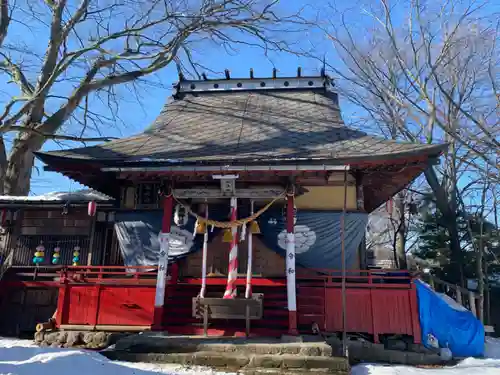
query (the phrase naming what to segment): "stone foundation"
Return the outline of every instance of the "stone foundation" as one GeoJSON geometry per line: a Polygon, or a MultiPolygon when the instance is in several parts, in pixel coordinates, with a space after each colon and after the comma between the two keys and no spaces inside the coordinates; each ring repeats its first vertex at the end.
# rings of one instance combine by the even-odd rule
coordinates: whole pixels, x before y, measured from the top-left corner
{"type": "Polygon", "coordinates": [[[75,347],[89,349],[95,349],[97,350],[104,349],[120,340],[128,335],[127,333],[121,333],[78,331],[46,331],[35,333],[34,340],[36,344],[42,347],[53,347],[64,348],[75,347]]]}

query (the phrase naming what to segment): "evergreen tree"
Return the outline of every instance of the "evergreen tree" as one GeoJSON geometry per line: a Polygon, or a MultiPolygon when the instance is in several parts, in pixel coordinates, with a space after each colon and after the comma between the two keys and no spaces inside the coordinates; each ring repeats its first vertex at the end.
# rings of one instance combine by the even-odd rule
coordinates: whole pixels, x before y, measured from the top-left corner
{"type": "MultiPolygon", "coordinates": [[[[430,195],[426,195],[420,202],[419,218],[413,230],[419,234],[419,243],[413,255],[427,262],[436,276],[450,282],[456,282],[459,278],[458,270],[453,267],[451,263],[450,237],[446,226],[443,222],[444,218],[434,204],[430,195]]],[[[494,224],[475,214],[457,212],[457,220],[461,246],[461,255],[464,266],[464,278],[477,279],[476,258],[476,251],[482,243],[487,274],[500,271],[498,260],[500,253],[500,231],[494,224]],[[481,221],[483,227],[481,236],[481,221]]]]}

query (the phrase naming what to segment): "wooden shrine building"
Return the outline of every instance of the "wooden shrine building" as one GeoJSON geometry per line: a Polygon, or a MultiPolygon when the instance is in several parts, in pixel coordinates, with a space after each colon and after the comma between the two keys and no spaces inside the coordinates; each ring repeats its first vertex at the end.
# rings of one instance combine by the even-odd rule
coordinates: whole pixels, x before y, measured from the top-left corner
{"type": "MultiPolygon", "coordinates": [[[[364,237],[368,214],[406,186],[439,158],[446,146],[405,143],[381,139],[345,126],[340,113],[339,98],[331,79],[326,75],[303,77],[299,69],[297,77],[241,78],[191,81],[181,80],[175,85],[173,94],[154,123],[141,134],[89,147],[36,153],[49,171],[55,171],[115,199],[112,208],[97,203],[96,213],[113,211],[114,245],[120,254],[119,261],[110,264],[100,253],[104,250],[94,241],[88,250],[100,263],[58,264],[57,276],[46,284],[59,289],[55,320],[58,327],[67,329],[166,330],[170,333],[224,335],[245,333],[269,335],[287,333],[310,332],[313,324],[328,332],[360,332],[379,340],[380,335],[398,334],[411,336],[420,343],[416,294],[409,275],[367,270],[364,237]]],[[[50,255],[44,263],[30,266],[50,268],[50,255]]]]}

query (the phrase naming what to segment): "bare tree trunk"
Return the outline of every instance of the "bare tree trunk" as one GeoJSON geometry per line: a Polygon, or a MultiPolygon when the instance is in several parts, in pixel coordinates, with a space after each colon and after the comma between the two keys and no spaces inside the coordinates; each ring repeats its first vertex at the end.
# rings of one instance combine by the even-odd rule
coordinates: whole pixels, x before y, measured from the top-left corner
{"type": "Polygon", "coordinates": [[[4,140],[2,136],[0,136],[0,194],[3,195],[4,193],[4,183],[7,166],[7,157],[5,145],[4,140]]]}
{"type": "Polygon", "coordinates": [[[398,224],[396,228],[395,239],[395,252],[397,264],[399,269],[406,269],[408,268],[406,256],[406,229],[405,206],[405,192],[401,192],[396,195],[395,200],[398,218],[398,224]]]}
{"type": "Polygon", "coordinates": [[[449,282],[458,283],[463,287],[465,287],[464,273],[463,269],[462,254],[458,229],[456,212],[452,212],[447,196],[446,192],[439,182],[435,171],[433,167],[429,166],[425,172],[425,176],[429,185],[433,191],[436,198],[436,203],[443,216],[447,231],[450,237],[451,263],[456,269],[459,274],[458,280],[448,280],[449,282]]]}
{"type": "Polygon", "coordinates": [[[9,195],[28,195],[30,191],[30,180],[32,169],[34,166],[34,151],[38,151],[43,143],[42,137],[31,136],[26,138],[19,138],[15,140],[9,157],[3,181],[3,186],[4,194],[9,195]]]}
{"type": "Polygon", "coordinates": [[[486,199],[486,195],[489,185],[485,179],[482,191],[481,200],[481,207],[479,216],[480,222],[480,236],[477,251],[476,267],[477,271],[478,287],[479,299],[477,309],[478,307],[479,317],[480,321],[484,323],[484,294],[485,289],[484,278],[483,264],[484,242],[484,218],[486,199]]]}

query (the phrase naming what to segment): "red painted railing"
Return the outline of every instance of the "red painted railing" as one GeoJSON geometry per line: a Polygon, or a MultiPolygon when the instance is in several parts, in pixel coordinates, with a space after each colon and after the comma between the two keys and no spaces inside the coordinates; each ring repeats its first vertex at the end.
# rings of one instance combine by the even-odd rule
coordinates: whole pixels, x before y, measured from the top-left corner
{"type": "Polygon", "coordinates": [[[157,272],[158,266],[68,266],[62,268],[59,272],[60,278],[60,282],[100,284],[138,285],[156,285],[157,272]]]}
{"type": "MultiPolygon", "coordinates": [[[[346,303],[345,307],[346,321],[345,331],[372,335],[375,342],[379,342],[380,335],[392,335],[396,334],[412,336],[415,343],[421,343],[416,290],[411,275],[398,270],[346,270],[345,283],[346,303]]],[[[342,272],[335,270],[307,270],[307,275],[297,275],[297,298],[299,326],[306,329],[316,322],[325,332],[340,332],[344,331],[343,322],[342,291],[342,272]]]]}
{"type": "MultiPolygon", "coordinates": [[[[149,326],[153,321],[156,267],[79,266],[63,268],[60,272],[60,287],[57,320],[58,325],[123,326],[149,326]]],[[[410,274],[403,274],[399,271],[359,270],[348,270],[345,274],[347,331],[372,335],[375,342],[379,341],[380,335],[391,335],[398,334],[411,336],[418,344],[421,340],[415,287],[410,274]]],[[[300,270],[297,276],[297,305],[299,329],[306,333],[311,332],[312,324],[316,323],[326,332],[342,332],[342,273],[337,270],[300,270]]],[[[193,333],[197,324],[190,315],[191,298],[196,294],[202,278],[178,278],[176,266],[170,268],[173,274],[170,280],[166,298],[167,312],[165,318],[166,329],[181,334],[193,333]]],[[[264,294],[264,314],[266,320],[282,318],[278,313],[286,313],[286,298],[273,299],[277,292],[286,290],[285,278],[255,278],[251,280],[256,290],[260,288],[264,294]]],[[[208,293],[219,291],[227,282],[226,277],[207,277],[208,293]]],[[[245,276],[237,279],[237,286],[245,286],[245,276]]],[[[219,328],[219,332],[229,332],[227,322],[219,328]]]]}
{"type": "MultiPolygon", "coordinates": [[[[102,327],[121,327],[125,330],[131,327],[137,327],[145,329],[150,326],[153,319],[155,289],[157,273],[157,266],[67,266],[59,270],[60,282],[56,322],[59,327],[72,327],[76,329],[86,327],[90,329],[102,327]]],[[[170,269],[176,273],[177,265],[170,269]]]]}

